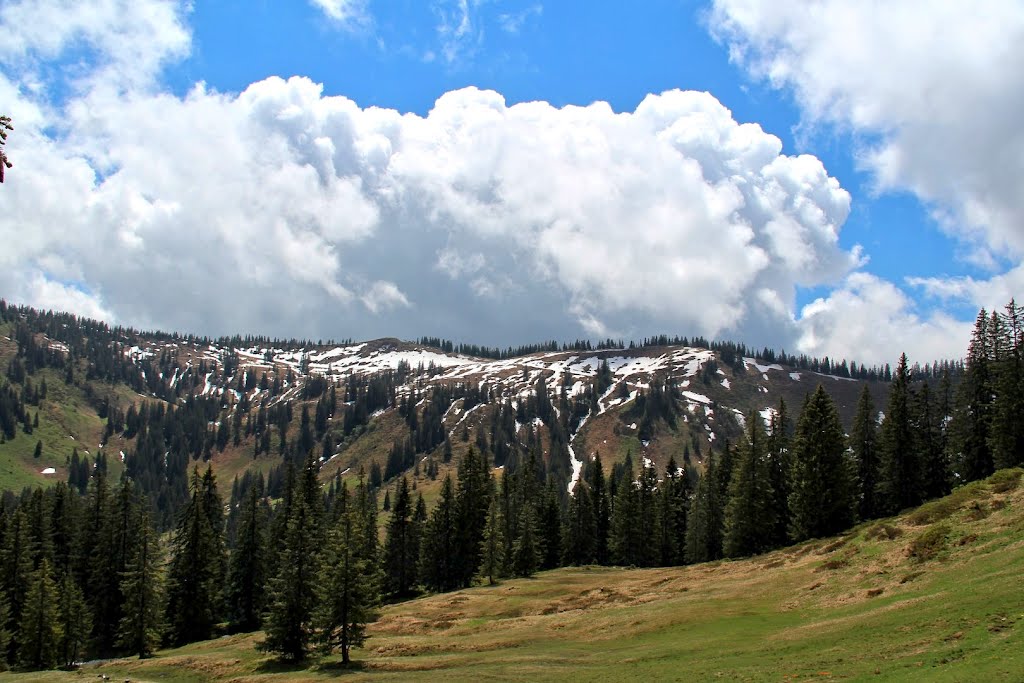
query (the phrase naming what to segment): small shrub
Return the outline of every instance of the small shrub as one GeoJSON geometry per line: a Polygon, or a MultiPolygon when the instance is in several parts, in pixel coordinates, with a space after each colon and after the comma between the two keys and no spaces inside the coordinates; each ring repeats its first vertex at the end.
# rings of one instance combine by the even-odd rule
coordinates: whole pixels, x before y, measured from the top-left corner
{"type": "Polygon", "coordinates": [[[969,507],[967,518],[970,521],[978,521],[987,517],[991,511],[987,506],[975,500],[969,507]]]}
{"type": "Polygon", "coordinates": [[[892,525],[884,523],[879,523],[866,530],[865,535],[865,540],[874,540],[878,539],[885,540],[891,540],[903,534],[901,529],[892,525]]]}
{"type": "Polygon", "coordinates": [[[866,594],[868,598],[880,596],[884,592],[884,588],[875,588],[873,589],[869,589],[866,594]]]}
{"type": "Polygon", "coordinates": [[[943,524],[934,526],[928,529],[910,543],[908,550],[909,557],[917,562],[923,562],[933,559],[948,547],[949,536],[952,531],[948,525],[943,524]]]}
{"type": "Polygon", "coordinates": [[[910,582],[924,574],[924,571],[915,571],[907,574],[901,578],[900,583],[903,584],[910,582]]]}
{"type": "Polygon", "coordinates": [[[946,519],[971,501],[988,498],[990,494],[983,487],[984,482],[973,482],[957,489],[952,493],[944,498],[925,503],[907,516],[907,520],[911,525],[922,526],[946,519]]]}
{"type": "Polygon", "coordinates": [[[993,475],[988,479],[991,491],[995,493],[1005,493],[1016,489],[1019,485],[1024,470],[1018,468],[1001,470],[993,475]]]}

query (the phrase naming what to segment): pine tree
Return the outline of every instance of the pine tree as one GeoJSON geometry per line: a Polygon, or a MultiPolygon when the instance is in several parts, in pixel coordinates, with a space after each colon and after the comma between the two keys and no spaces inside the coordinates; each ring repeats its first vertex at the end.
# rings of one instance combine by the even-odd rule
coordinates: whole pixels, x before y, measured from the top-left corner
{"type": "Polygon", "coordinates": [[[175,645],[210,639],[219,616],[215,610],[219,600],[220,582],[221,542],[211,524],[211,516],[204,498],[204,489],[198,474],[198,469],[194,469],[191,483],[192,495],[182,514],[172,541],[172,555],[168,572],[166,608],[170,642],[175,645]]]}
{"type": "Polygon", "coordinates": [[[259,645],[260,649],[278,653],[285,660],[301,661],[308,655],[313,636],[313,613],[318,601],[317,588],[320,550],[323,546],[321,531],[321,497],[315,474],[316,466],[311,453],[307,458],[302,478],[295,483],[276,575],[269,583],[268,610],[264,624],[267,639],[259,645]]]}
{"type": "Polygon", "coordinates": [[[563,538],[564,549],[563,556],[563,563],[570,565],[586,565],[594,563],[596,559],[597,545],[596,540],[597,530],[596,519],[590,484],[585,481],[580,481],[574,488],[570,498],[565,531],[563,538]]]}
{"type": "Polygon", "coordinates": [[[501,514],[501,507],[497,497],[492,497],[481,543],[481,562],[478,573],[482,578],[486,578],[489,585],[494,585],[501,574],[504,563],[505,542],[504,535],[504,521],[501,514]]]}
{"type": "Polygon", "coordinates": [[[988,317],[984,307],[978,315],[969,347],[964,374],[956,391],[956,407],[950,427],[950,449],[956,471],[960,484],[986,477],[994,471],[994,462],[991,450],[992,401],[994,393],[990,360],[988,317]]]}
{"type": "Polygon", "coordinates": [[[771,544],[776,547],[784,545],[788,539],[789,516],[788,512],[789,480],[792,465],[791,440],[793,427],[785,401],[780,397],[778,409],[772,412],[768,431],[767,448],[767,455],[769,463],[769,471],[773,494],[772,508],[775,512],[776,522],[771,544]]]}
{"type": "Polygon", "coordinates": [[[84,592],[93,618],[92,625],[91,652],[101,655],[113,653],[122,600],[120,593],[120,580],[116,563],[118,544],[115,532],[115,510],[104,472],[98,469],[93,476],[88,504],[87,519],[79,553],[81,569],[86,581],[84,592]]]}
{"type": "Polygon", "coordinates": [[[561,557],[562,545],[562,517],[558,491],[552,478],[548,484],[538,506],[538,529],[540,530],[541,542],[540,568],[544,570],[558,568],[561,557]]]}
{"type": "Polygon", "coordinates": [[[915,459],[920,469],[919,477],[922,501],[947,495],[950,490],[950,470],[945,449],[942,443],[942,421],[929,386],[926,381],[913,396],[911,403],[911,421],[915,459]]]}
{"type": "Polygon", "coordinates": [[[617,565],[626,566],[642,566],[640,548],[641,542],[641,531],[638,527],[640,511],[638,492],[630,469],[625,469],[619,479],[610,520],[609,547],[612,562],[617,565]]]}
{"type": "Polygon", "coordinates": [[[269,552],[266,535],[268,513],[265,504],[261,502],[262,486],[251,486],[245,502],[236,539],[236,547],[230,558],[226,591],[226,601],[229,607],[229,625],[231,630],[237,632],[249,632],[259,628],[261,616],[265,603],[265,594],[267,578],[266,567],[266,556],[269,552]]]}
{"type": "Polygon", "coordinates": [[[12,634],[9,625],[11,619],[9,602],[5,593],[0,590],[0,671],[5,671],[8,667],[8,654],[12,639],[12,634]]]}
{"type": "Polygon", "coordinates": [[[685,560],[689,563],[699,563],[719,559],[722,555],[722,535],[723,513],[721,498],[718,456],[714,453],[709,456],[705,471],[698,481],[687,520],[685,560]]]}
{"type": "Polygon", "coordinates": [[[139,527],[139,535],[131,558],[121,578],[121,592],[124,597],[123,615],[118,628],[118,645],[141,658],[149,657],[160,643],[163,625],[163,592],[162,559],[157,535],[151,524],[148,512],[143,511],[139,527]]]}
{"type": "Polygon", "coordinates": [[[794,442],[789,504],[791,540],[796,541],[834,534],[849,527],[854,519],[855,506],[853,465],[848,461],[843,429],[834,402],[820,384],[806,402],[799,418],[794,442]]]}
{"type": "Polygon", "coordinates": [[[859,398],[850,438],[850,444],[857,467],[859,496],[858,517],[863,520],[869,520],[880,516],[884,507],[878,497],[878,488],[880,473],[877,414],[869,388],[865,385],[859,398]]]}
{"type": "Polygon", "coordinates": [[[995,469],[1013,467],[1024,463],[1024,309],[1016,306],[1015,301],[1011,299],[1001,319],[1004,339],[1001,345],[1003,352],[1002,357],[994,358],[993,379],[994,398],[992,404],[990,446],[995,469]]]}
{"type": "Polygon", "coordinates": [[[415,536],[412,501],[407,478],[403,476],[398,482],[395,500],[388,525],[383,557],[384,563],[383,570],[385,582],[385,593],[392,598],[405,598],[414,594],[419,560],[418,553],[418,540],[415,536]]]}
{"type": "Polygon", "coordinates": [[[376,619],[376,607],[379,602],[379,586],[375,580],[377,573],[368,565],[366,549],[360,547],[366,541],[357,509],[353,508],[342,514],[336,525],[328,532],[326,545],[320,566],[314,624],[321,651],[326,655],[340,648],[343,664],[350,664],[350,648],[362,645],[366,637],[365,626],[376,619]]]}
{"type": "Polygon", "coordinates": [[[766,451],[767,437],[759,414],[753,411],[748,415],[746,438],[739,444],[728,492],[724,523],[723,552],[727,557],[740,557],[760,553],[770,549],[776,521],[772,505],[774,497],[766,451]]]}
{"type": "Polygon", "coordinates": [[[36,670],[53,668],[57,663],[59,655],[58,647],[61,636],[60,623],[57,612],[58,605],[57,590],[51,575],[50,563],[45,558],[40,565],[31,575],[20,622],[18,637],[18,662],[20,667],[36,670]]]}
{"type": "MultiPolygon", "coordinates": [[[[0,553],[0,584],[4,588],[0,592],[7,606],[7,614],[5,620],[0,623],[0,629],[12,636],[18,632],[27,595],[33,574],[28,524],[24,510],[18,507],[7,522],[0,553]]],[[[8,643],[9,650],[0,655],[9,661],[15,661],[15,648],[17,644],[16,640],[8,643]]]]}
{"type": "Polygon", "coordinates": [[[536,523],[533,506],[527,505],[521,513],[519,534],[513,545],[512,554],[512,571],[516,577],[531,577],[537,570],[540,559],[536,539],[536,523]]]}
{"type": "Polygon", "coordinates": [[[426,525],[422,539],[420,569],[421,582],[429,590],[440,592],[452,590],[458,586],[458,568],[454,566],[456,545],[456,519],[455,496],[450,475],[446,474],[442,484],[439,499],[426,525]]]}
{"type": "Polygon", "coordinates": [[[610,525],[610,504],[600,454],[596,452],[590,470],[590,489],[592,494],[596,528],[595,539],[595,559],[598,564],[607,564],[610,559],[608,544],[610,525]]]}
{"type": "Polygon", "coordinates": [[[480,544],[488,510],[493,492],[493,484],[488,467],[485,452],[478,453],[471,447],[461,463],[458,472],[458,492],[456,498],[457,519],[456,530],[457,540],[455,569],[458,575],[459,585],[465,587],[470,585],[480,563],[480,544]]]}
{"type": "Polygon", "coordinates": [[[72,666],[81,659],[85,650],[91,628],[91,617],[83,593],[70,573],[65,573],[61,579],[58,595],[58,616],[62,635],[58,643],[59,662],[64,666],[72,666]]]}
{"type": "Polygon", "coordinates": [[[911,408],[914,398],[911,390],[907,358],[902,354],[891,383],[885,418],[882,424],[880,438],[881,472],[879,483],[879,496],[885,503],[885,512],[891,513],[920,504],[923,499],[922,473],[915,443],[915,437],[912,421],[911,408]]]}

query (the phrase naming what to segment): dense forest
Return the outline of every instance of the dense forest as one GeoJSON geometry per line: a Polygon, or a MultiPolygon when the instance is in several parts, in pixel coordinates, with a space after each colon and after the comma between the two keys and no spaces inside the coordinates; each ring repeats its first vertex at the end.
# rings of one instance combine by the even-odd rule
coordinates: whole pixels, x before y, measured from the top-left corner
{"type": "MultiPolygon", "coordinates": [[[[350,395],[365,397],[362,412],[393,404],[411,425],[409,444],[395,443],[387,472],[365,473],[352,488],[338,476],[322,484],[316,422],[337,406],[336,387],[320,387],[313,416],[304,407],[300,433],[271,478],[250,474],[235,480],[225,503],[212,469],[188,464],[203,457],[211,413],[201,400],[189,399],[175,409],[150,408],[107,417],[113,428],[142,436],[119,481],[110,481],[105,461],[78,461],[69,470],[69,482],[5,495],[0,514],[0,661],[18,669],[45,669],[110,655],[148,655],[162,645],[178,645],[224,633],[264,629],[263,648],[292,661],[339,651],[347,663],[351,648],[361,644],[380,604],[569,565],[667,566],[758,554],[789,543],[839,533],[858,521],[889,515],[1004,468],[1021,464],[1024,453],[1024,332],[1020,308],[1012,301],[1002,313],[981,311],[956,386],[946,365],[938,378],[914,376],[904,355],[891,373],[887,405],[875,406],[865,387],[850,434],[846,435],[832,398],[820,385],[797,411],[780,402],[766,426],[756,411],[744,417],[744,437],[711,452],[700,475],[673,458],[663,472],[629,457],[606,470],[599,455],[589,461],[567,497],[562,476],[538,459],[536,447],[518,455],[514,466],[494,469],[500,454],[483,437],[442,480],[439,498],[431,510],[407,480],[408,453],[443,444],[448,436],[424,415],[449,405],[453,395],[396,400],[386,380],[356,380],[350,395]],[[386,519],[378,524],[379,495],[385,495],[386,519]],[[173,480],[165,475],[172,469],[186,474],[173,480]],[[146,448],[166,457],[142,457],[146,448]],[[162,460],[165,472],[148,469],[162,460]]],[[[31,429],[31,407],[48,389],[26,382],[36,364],[77,368],[27,339],[0,397],[0,427],[31,429]]],[[[100,349],[95,336],[63,334],[70,352],[95,360],[89,372],[137,378],[100,349]]],[[[639,409],[657,414],[673,389],[654,387],[639,409]]],[[[528,411],[548,420],[547,392],[540,386],[528,411]]],[[[515,417],[496,411],[493,428],[515,417]]],[[[92,335],[113,334],[100,326],[92,335]]]]}

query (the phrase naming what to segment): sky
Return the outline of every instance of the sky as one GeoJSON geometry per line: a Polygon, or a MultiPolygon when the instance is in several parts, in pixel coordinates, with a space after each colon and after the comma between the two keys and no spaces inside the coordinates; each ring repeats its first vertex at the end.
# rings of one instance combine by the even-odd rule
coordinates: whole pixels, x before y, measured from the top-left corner
{"type": "Polygon", "coordinates": [[[245,334],[318,339],[433,336],[501,347],[552,339],[639,339],[652,334],[695,335],[872,364],[893,363],[902,351],[918,362],[963,357],[978,308],[1002,308],[1024,285],[1024,127],[1024,4],[1016,0],[772,0],[648,0],[639,3],[532,0],[0,0],[0,109],[15,120],[6,150],[14,165],[0,189],[0,293],[7,301],[74,312],[120,325],[212,335],[245,334]]]}

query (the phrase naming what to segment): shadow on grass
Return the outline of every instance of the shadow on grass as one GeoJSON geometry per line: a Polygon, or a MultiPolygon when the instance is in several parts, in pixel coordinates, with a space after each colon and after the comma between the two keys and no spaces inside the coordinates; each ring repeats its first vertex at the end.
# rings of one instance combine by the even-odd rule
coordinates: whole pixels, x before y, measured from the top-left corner
{"type": "Polygon", "coordinates": [[[346,665],[338,661],[324,661],[311,658],[300,661],[293,661],[277,659],[269,659],[254,667],[258,673],[277,674],[304,672],[326,676],[335,677],[358,673],[364,673],[372,670],[365,667],[363,662],[355,661],[346,665]]]}

